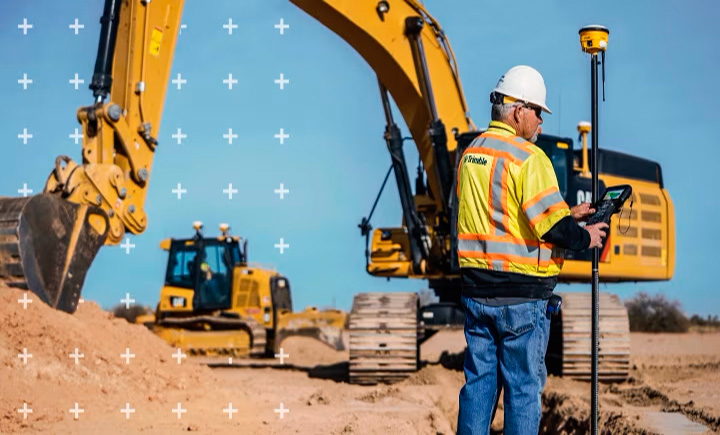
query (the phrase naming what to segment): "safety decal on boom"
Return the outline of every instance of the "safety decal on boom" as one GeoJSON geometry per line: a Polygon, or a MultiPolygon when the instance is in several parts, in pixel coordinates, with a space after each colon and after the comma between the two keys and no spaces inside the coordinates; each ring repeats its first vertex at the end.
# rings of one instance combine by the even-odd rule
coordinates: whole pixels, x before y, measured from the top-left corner
{"type": "Polygon", "coordinates": [[[157,56],[159,55],[160,48],[163,34],[162,29],[158,28],[159,27],[154,27],[152,31],[149,50],[152,55],[157,56]]]}

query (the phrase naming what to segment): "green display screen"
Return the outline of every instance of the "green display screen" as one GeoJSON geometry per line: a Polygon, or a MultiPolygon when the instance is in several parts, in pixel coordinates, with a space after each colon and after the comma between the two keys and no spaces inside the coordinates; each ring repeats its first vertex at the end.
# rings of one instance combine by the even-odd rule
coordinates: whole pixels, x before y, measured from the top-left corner
{"type": "Polygon", "coordinates": [[[616,199],[620,197],[624,189],[617,189],[615,190],[611,190],[606,192],[604,198],[604,200],[612,200],[616,199]]]}

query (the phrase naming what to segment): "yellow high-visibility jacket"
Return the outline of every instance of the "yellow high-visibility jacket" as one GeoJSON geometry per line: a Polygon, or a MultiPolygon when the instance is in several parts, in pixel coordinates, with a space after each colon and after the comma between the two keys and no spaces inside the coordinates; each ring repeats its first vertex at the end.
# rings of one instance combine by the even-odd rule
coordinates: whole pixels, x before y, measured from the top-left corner
{"type": "Polygon", "coordinates": [[[513,128],[501,122],[492,121],[488,130],[476,138],[463,153],[458,170],[457,191],[459,202],[457,227],[458,231],[458,254],[460,267],[471,267],[499,271],[511,272],[540,277],[551,277],[559,274],[563,264],[564,250],[542,241],[541,237],[560,220],[571,213],[561,195],[556,176],[549,158],[540,148],[516,135],[513,128]]]}

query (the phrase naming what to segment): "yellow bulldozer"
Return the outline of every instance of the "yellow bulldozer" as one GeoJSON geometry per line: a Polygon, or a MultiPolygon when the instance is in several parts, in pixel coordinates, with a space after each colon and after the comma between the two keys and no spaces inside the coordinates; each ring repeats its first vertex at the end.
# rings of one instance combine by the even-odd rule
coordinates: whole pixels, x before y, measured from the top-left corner
{"type": "Polygon", "coordinates": [[[287,337],[297,335],[312,337],[337,350],[345,349],[342,337],[347,313],[333,309],[320,310],[311,306],[300,312],[293,312],[290,281],[274,270],[250,263],[247,256],[247,241],[238,236],[231,235],[229,224],[220,224],[221,235],[215,237],[203,236],[203,222],[196,221],[193,225],[196,234],[190,239],[164,239],[159,246],[168,253],[165,281],[155,313],[138,317],[135,322],[144,324],[172,346],[181,348],[189,354],[217,359],[223,357],[272,356],[279,351],[282,341],[287,337]]]}

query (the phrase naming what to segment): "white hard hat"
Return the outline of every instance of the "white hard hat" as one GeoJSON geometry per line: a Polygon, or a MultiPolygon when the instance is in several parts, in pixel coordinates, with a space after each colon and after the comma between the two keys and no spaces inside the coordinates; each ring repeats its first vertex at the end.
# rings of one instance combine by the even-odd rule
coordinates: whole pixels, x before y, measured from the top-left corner
{"type": "Polygon", "coordinates": [[[509,70],[501,77],[493,91],[494,92],[520,101],[538,106],[544,111],[551,114],[552,113],[546,105],[546,89],[542,75],[532,67],[523,65],[513,67],[509,70]]]}

